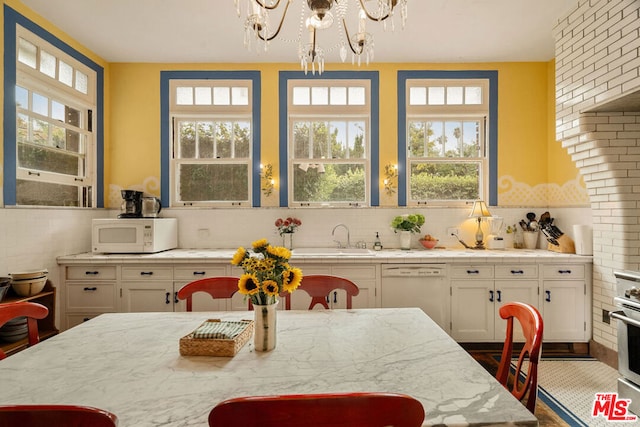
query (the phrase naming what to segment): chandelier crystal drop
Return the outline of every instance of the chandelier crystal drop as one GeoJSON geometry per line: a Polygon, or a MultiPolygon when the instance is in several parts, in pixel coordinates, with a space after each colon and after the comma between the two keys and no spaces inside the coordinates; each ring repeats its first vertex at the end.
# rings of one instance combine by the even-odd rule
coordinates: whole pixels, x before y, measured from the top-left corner
{"type": "MultiPolygon", "coordinates": [[[[373,35],[366,31],[367,22],[381,23],[385,31],[389,21],[392,32],[395,28],[394,16],[399,12],[402,28],[406,25],[408,0],[295,0],[302,3],[298,35],[296,41],[298,48],[298,58],[305,73],[309,71],[321,74],[324,70],[325,54],[338,50],[341,62],[345,62],[350,50],[352,63],[360,66],[362,62],[368,65],[374,58],[374,44],[373,35]],[[321,46],[321,33],[332,28],[336,28],[340,35],[340,42],[335,46],[321,46]],[[348,16],[349,2],[358,13],[356,18],[348,16]],[[350,23],[353,31],[349,32],[349,20],[355,21],[350,23]]],[[[255,47],[256,51],[268,51],[269,42],[279,36],[283,28],[289,7],[294,0],[246,0],[244,23],[244,46],[250,50],[255,47]]],[[[242,17],[241,4],[245,0],[234,0],[238,16],[242,17]]]]}

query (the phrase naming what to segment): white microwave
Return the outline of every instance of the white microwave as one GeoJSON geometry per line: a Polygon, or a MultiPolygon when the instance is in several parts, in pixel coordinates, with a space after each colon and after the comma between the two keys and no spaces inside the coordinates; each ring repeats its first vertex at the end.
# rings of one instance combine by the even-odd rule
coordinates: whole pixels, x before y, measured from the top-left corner
{"type": "Polygon", "coordinates": [[[92,253],[154,253],[171,249],[177,248],[177,218],[121,218],[117,219],[92,219],[92,253]]]}

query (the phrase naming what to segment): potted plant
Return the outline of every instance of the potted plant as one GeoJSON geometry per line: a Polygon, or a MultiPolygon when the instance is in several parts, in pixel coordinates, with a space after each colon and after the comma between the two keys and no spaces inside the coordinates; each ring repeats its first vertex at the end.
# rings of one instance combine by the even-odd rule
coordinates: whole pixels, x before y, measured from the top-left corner
{"type": "Polygon", "coordinates": [[[412,233],[421,233],[421,226],[425,223],[425,219],[424,215],[416,213],[417,214],[409,214],[397,216],[391,221],[391,226],[395,233],[400,233],[400,248],[406,250],[410,249],[411,237],[412,233]]]}

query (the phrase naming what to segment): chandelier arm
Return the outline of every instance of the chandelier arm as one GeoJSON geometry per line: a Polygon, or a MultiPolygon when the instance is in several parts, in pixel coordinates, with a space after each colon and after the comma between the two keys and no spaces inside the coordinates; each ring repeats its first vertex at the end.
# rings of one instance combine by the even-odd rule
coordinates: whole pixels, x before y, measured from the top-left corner
{"type": "Polygon", "coordinates": [[[268,6],[265,1],[258,0],[254,0],[260,7],[269,10],[273,10],[277,8],[279,6],[280,0],[277,0],[277,1],[274,5],[268,6]]]}
{"type": "MultiPolygon", "coordinates": [[[[283,25],[289,5],[290,5],[292,0],[287,0],[287,4],[286,5],[280,22],[277,29],[274,34],[268,37],[263,37],[257,30],[256,33],[257,37],[261,39],[263,41],[270,41],[274,39],[279,33],[283,25]]],[[[254,0],[259,4],[260,4],[259,0],[254,0]]]]}
{"type": "MultiPolygon", "coordinates": [[[[359,0],[361,7],[368,19],[372,20],[373,21],[383,21],[390,17],[391,16],[391,12],[387,13],[384,17],[375,17],[368,12],[364,4],[363,0],[359,0]]],[[[395,4],[393,4],[391,9],[392,11],[395,6],[395,4]]]]}
{"type": "Polygon", "coordinates": [[[359,44],[360,51],[358,53],[354,47],[351,40],[346,24],[344,17],[343,20],[343,27],[345,31],[346,38],[348,42],[350,48],[353,53],[353,54],[358,55],[362,54],[363,50],[363,45],[359,44]]]}

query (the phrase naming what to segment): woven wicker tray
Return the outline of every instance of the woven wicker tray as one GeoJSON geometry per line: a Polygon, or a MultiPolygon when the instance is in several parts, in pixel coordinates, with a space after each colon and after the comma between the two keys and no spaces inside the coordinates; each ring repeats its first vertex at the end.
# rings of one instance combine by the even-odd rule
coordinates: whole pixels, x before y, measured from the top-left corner
{"type": "MultiPolygon", "coordinates": [[[[181,338],[179,345],[181,355],[186,356],[234,356],[245,344],[253,334],[254,326],[253,320],[241,320],[247,324],[243,331],[233,339],[194,338],[193,332],[186,336],[181,338]]],[[[209,319],[202,324],[209,322],[220,322],[220,319],[209,319]]]]}

